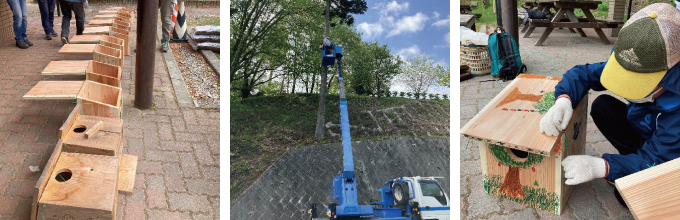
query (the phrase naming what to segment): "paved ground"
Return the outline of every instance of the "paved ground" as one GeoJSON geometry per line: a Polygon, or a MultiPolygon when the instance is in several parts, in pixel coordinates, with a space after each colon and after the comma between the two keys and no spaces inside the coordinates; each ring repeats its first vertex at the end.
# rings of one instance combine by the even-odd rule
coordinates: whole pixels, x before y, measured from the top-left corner
{"type": "MultiPolygon", "coordinates": [[[[118,201],[118,219],[219,219],[220,198],[219,193],[219,119],[219,112],[193,108],[179,108],[161,52],[156,53],[154,87],[154,100],[158,109],[144,111],[132,107],[134,100],[134,80],[135,52],[125,60],[126,65],[123,71],[125,153],[139,156],[134,195],[120,194],[118,201]]],[[[44,79],[40,73],[51,60],[92,59],[85,56],[58,55],[57,51],[61,46],[58,40],[44,41],[37,4],[28,3],[28,37],[35,45],[29,49],[21,50],[12,45],[0,44],[0,220],[16,219],[20,220],[29,219],[33,188],[40,174],[29,172],[28,165],[44,166],[57,141],[57,131],[75,105],[70,101],[22,101],[22,91],[30,90],[32,84],[44,79]]],[[[86,11],[89,21],[100,8],[91,5],[86,11]]],[[[59,76],[48,80],[81,80],[85,77],[67,77],[59,76]]],[[[61,17],[55,17],[55,30],[60,31],[61,17]]],[[[71,33],[75,35],[75,26],[72,22],[71,33]]],[[[136,36],[134,24],[132,36],[136,36]]]]}
{"type": "MultiPolygon", "coordinates": [[[[614,187],[601,179],[576,186],[567,204],[568,206],[560,216],[556,215],[492,196],[485,193],[483,187],[477,142],[462,138],[460,147],[461,163],[460,219],[634,219],[629,211],[619,204],[613,195],[614,187]]],[[[575,65],[589,63],[606,61],[617,38],[608,37],[613,45],[604,45],[593,30],[584,30],[589,37],[583,38],[576,34],[572,34],[566,29],[561,30],[555,29],[543,46],[533,46],[545,28],[537,28],[530,38],[522,38],[520,33],[520,48],[523,62],[527,65],[529,74],[561,77],[566,71],[575,65]]],[[[460,127],[464,126],[467,122],[510,82],[494,82],[490,76],[483,76],[461,82],[461,112],[460,127]]],[[[604,153],[618,153],[604,137],[593,123],[588,115],[586,154],[598,156],[604,153]]],[[[591,103],[600,93],[591,91],[589,98],[591,103]]],[[[605,35],[610,36],[609,30],[605,30],[605,35]]]]}
{"type": "MultiPolygon", "coordinates": [[[[331,203],[329,192],[331,179],[337,175],[342,169],[342,149],[340,143],[302,147],[289,150],[231,205],[231,220],[281,219],[310,219],[310,214],[306,213],[312,203],[318,203],[320,217],[326,217],[325,212],[326,206],[331,203]]],[[[383,182],[402,176],[440,176],[445,178],[438,180],[449,196],[450,177],[449,172],[450,163],[449,161],[450,139],[397,138],[378,141],[363,141],[353,142],[353,154],[355,161],[355,169],[359,182],[358,189],[360,204],[365,204],[372,199],[378,200],[380,196],[376,189],[382,187],[383,182]]]]}

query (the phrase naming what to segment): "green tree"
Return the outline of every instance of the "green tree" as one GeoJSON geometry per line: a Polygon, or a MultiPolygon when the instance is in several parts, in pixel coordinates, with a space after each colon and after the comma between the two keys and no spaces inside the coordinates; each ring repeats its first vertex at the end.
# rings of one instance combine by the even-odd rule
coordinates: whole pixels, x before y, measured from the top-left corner
{"type": "Polygon", "coordinates": [[[445,87],[450,88],[450,67],[446,67],[445,69],[437,63],[437,82],[440,86],[444,86],[445,87]]]}
{"type": "Polygon", "coordinates": [[[412,91],[416,94],[415,98],[418,99],[420,98],[420,94],[427,92],[429,88],[435,84],[437,79],[438,70],[434,62],[429,54],[424,53],[409,58],[407,64],[402,66],[402,73],[397,77],[398,81],[405,85],[408,90],[412,91]]]}

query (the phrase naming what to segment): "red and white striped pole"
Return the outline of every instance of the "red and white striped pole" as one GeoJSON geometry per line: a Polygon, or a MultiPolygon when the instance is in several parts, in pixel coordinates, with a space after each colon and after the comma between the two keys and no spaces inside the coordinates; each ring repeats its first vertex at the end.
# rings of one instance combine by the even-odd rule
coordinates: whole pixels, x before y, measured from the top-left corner
{"type": "Polygon", "coordinates": [[[186,42],[188,41],[187,37],[187,33],[186,18],[185,11],[184,2],[180,2],[179,9],[176,18],[175,18],[173,13],[173,19],[177,20],[176,21],[174,27],[174,31],[172,32],[172,36],[171,41],[176,42],[186,42]]]}

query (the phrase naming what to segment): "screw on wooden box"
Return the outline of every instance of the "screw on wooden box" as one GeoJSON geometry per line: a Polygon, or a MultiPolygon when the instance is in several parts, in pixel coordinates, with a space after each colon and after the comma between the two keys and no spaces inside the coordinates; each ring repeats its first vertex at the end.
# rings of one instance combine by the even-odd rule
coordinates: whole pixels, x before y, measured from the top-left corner
{"type": "Polygon", "coordinates": [[[587,95],[583,98],[576,108],[565,132],[561,132],[559,136],[548,136],[539,132],[539,124],[541,119],[554,102],[554,86],[562,79],[534,75],[522,74],[507,86],[472,119],[461,130],[462,136],[478,141],[483,180],[484,188],[487,193],[550,212],[559,215],[565,206],[573,187],[565,184],[564,172],[560,163],[567,155],[585,154],[585,135],[587,115],[587,95]]]}

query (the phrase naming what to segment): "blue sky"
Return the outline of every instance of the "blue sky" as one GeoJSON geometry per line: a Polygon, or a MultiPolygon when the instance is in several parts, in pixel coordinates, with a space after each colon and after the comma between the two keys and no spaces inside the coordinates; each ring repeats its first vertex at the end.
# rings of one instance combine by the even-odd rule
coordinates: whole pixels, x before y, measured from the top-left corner
{"type": "Polygon", "coordinates": [[[381,44],[387,44],[391,51],[404,57],[408,57],[420,52],[424,52],[430,54],[435,62],[442,64],[446,66],[450,66],[450,2],[445,0],[408,0],[404,1],[398,0],[366,0],[368,9],[363,15],[355,15],[355,25],[357,30],[363,34],[362,39],[365,41],[377,40],[381,44]]]}
{"type": "MultiPolygon", "coordinates": [[[[368,9],[363,15],[355,15],[355,25],[358,32],[363,33],[362,40],[367,41],[377,40],[381,44],[387,44],[392,53],[398,54],[404,59],[419,53],[428,53],[436,63],[445,66],[450,66],[450,1],[442,0],[366,0],[368,9]]],[[[449,94],[448,88],[432,88],[428,92],[449,94]]],[[[403,91],[402,87],[394,84],[392,90],[403,91]]]]}

